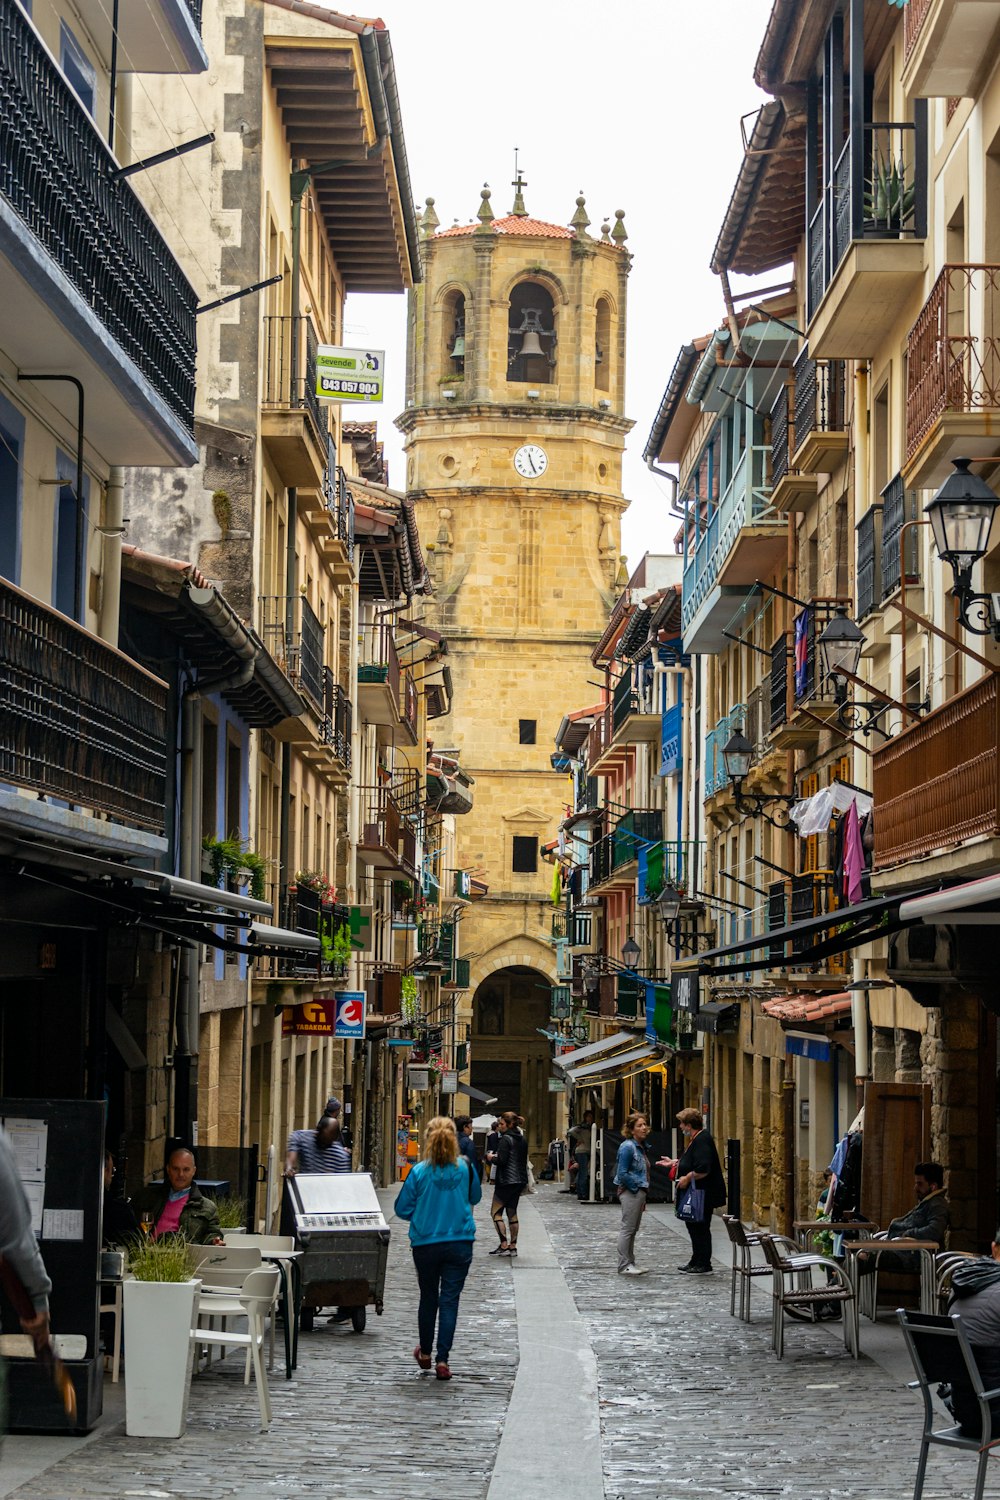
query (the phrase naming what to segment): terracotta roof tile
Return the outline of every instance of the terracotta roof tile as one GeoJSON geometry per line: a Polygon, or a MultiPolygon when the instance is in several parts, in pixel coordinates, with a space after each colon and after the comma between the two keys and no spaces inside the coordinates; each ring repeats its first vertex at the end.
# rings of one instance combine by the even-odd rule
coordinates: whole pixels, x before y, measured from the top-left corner
{"type": "Polygon", "coordinates": [[[847,992],[831,994],[804,994],[791,995],[764,1002],[761,1007],[764,1014],[783,1022],[821,1022],[851,1013],[851,995],[847,992]]]}
{"type": "MultiPolygon", "coordinates": [[[[531,237],[574,238],[574,231],[568,227],[551,224],[528,217],[511,215],[493,220],[490,227],[495,233],[531,237]]],[[[472,235],[481,227],[477,224],[453,226],[438,233],[435,237],[472,235]]]]}

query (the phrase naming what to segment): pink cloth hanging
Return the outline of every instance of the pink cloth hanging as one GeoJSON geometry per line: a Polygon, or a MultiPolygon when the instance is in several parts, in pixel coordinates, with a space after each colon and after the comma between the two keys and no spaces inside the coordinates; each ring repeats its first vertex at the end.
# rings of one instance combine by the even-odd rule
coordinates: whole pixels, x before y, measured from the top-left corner
{"type": "Polygon", "coordinates": [[[853,904],[861,899],[863,892],[862,879],[865,868],[865,860],[861,837],[859,820],[856,802],[852,801],[846,813],[846,826],[844,844],[843,885],[848,901],[853,904]]]}

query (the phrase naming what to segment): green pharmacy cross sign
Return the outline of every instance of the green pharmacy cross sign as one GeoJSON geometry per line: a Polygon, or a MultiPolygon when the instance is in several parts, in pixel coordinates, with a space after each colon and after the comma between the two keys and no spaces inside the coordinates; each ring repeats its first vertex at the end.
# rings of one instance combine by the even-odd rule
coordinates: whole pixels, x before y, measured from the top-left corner
{"type": "Polygon", "coordinates": [[[351,402],[369,404],[382,402],[385,358],[383,350],[357,349],[321,344],[317,348],[315,396],[321,401],[329,403],[351,402]]]}

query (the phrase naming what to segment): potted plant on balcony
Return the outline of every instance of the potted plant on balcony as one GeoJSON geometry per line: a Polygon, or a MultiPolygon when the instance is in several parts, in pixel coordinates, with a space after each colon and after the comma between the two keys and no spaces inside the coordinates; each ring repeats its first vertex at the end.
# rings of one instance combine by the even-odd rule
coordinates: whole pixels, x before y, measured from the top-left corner
{"type": "Polygon", "coordinates": [[[267,862],[264,857],[250,849],[243,841],[236,837],[222,839],[207,834],[203,840],[203,847],[215,884],[222,889],[225,880],[231,878],[237,886],[249,886],[250,896],[256,900],[262,900],[265,893],[267,862]]]}
{"type": "Polygon", "coordinates": [[[323,964],[329,967],[332,977],[342,979],[347,977],[350,961],[353,953],[349,927],[341,926],[334,931],[332,935],[326,931],[320,931],[323,964]]]}
{"type": "Polygon", "coordinates": [[[186,1242],[180,1236],[163,1236],[158,1239],[135,1241],[128,1253],[129,1276],[123,1286],[126,1417],[126,1433],[130,1436],[179,1438],[185,1433],[194,1347],[191,1335],[197,1320],[197,1300],[202,1280],[191,1275],[186,1242]]]}
{"type": "Polygon", "coordinates": [[[418,990],[416,978],[411,974],[403,974],[401,978],[401,1014],[405,1022],[412,1024],[418,1017],[420,1008],[418,990]]]}
{"type": "Polygon", "coordinates": [[[889,161],[876,149],[873,154],[871,178],[865,183],[864,211],[866,231],[880,235],[901,233],[912,216],[916,199],[916,183],[907,183],[905,165],[901,159],[889,161]]]}

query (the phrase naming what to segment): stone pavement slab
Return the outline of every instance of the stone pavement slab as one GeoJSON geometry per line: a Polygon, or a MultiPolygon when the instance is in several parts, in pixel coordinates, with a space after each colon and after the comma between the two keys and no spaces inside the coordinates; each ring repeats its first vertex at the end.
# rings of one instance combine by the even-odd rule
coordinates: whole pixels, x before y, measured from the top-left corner
{"type": "MultiPolygon", "coordinates": [[[[537,1195],[522,1201],[522,1253],[514,1263],[487,1257],[495,1241],[485,1205],[479,1208],[480,1235],[460,1311],[451,1383],[439,1383],[414,1365],[417,1289],[403,1225],[394,1221],[383,1319],[370,1315],[365,1335],[323,1322],[301,1340],[300,1368],[290,1383],[277,1368],[271,1382],[276,1417],[268,1435],[258,1432],[256,1393],[243,1385],[238,1353],[194,1380],[188,1434],[178,1442],[130,1439],[114,1419],[83,1447],[44,1438],[49,1457],[42,1471],[7,1492],[19,1500],[377,1500],[659,1500],[911,1500],[922,1415],[896,1329],[888,1319],[874,1327],[862,1319],[862,1358],[855,1363],[844,1351],[839,1323],[792,1324],[781,1363],[769,1353],[769,1297],[763,1284],[754,1288],[754,1320],[749,1326],[729,1316],[729,1247],[719,1229],[715,1275],[683,1277],[674,1268],[688,1258],[688,1238],[669,1208],[650,1207],[637,1240],[637,1257],[651,1274],[632,1280],[616,1276],[617,1205],[583,1205],[543,1183],[537,1195]]],[[[924,1500],[957,1500],[971,1493],[974,1461],[965,1454],[932,1453],[924,1500]]],[[[986,1494],[1000,1494],[1000,1470],[991,1466],[986,1494]]],[[[2,1459],[19,1452],[15,1438],[2,1459]]]]}

